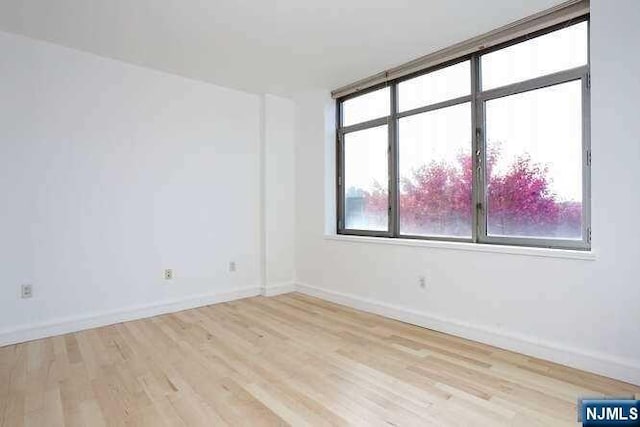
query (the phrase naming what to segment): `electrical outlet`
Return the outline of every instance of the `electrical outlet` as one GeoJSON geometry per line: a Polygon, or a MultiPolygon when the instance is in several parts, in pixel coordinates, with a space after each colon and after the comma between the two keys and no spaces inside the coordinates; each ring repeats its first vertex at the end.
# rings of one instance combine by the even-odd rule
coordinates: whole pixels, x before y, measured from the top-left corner
{"type": "Polygon", "coordinates": [[[174,274],[172,269],[165,269],[164,272],[164,279],[167,280],[171,280],[174,278],[174,274]]]}
{"type": "Polygon", "coordinates": [[[418,277],[418,284],[421,289],[426,289],[427,284],[426,283],[426,277],[422,275],[418,277]]]}
{"type": "Polygon", "coordinates": [[[229,264],[229,272],[236,272],[236,262],[234,261],[230,261],[229,264]]]}
{"type": "Polygon", "coordinates": [[[33,288],[31,284],[25,284],[21,285],[21,298],[25,299],[30,298],[33,296],[33,288]]]}

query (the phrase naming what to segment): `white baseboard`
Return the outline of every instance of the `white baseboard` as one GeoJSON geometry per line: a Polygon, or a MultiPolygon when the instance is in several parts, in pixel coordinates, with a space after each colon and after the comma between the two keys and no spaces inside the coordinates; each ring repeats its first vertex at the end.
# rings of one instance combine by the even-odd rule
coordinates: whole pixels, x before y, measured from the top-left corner
{"type": "Polygon", "coordinates": [[[190,297],[178,300],[161,302],[143,306],[137,306],[85,316],[76,316],[33,325],[0,331],[0,347],[7,345],[99,327],[127,321],[141,319],[207,305],[260,295],[273,296],[296,291],[372,313],[498,347],[614,378],[634,384],[640,385],[640,360],[633,360],[571,347],[538,339],[534,337],[502,331],[482,326],[473,325],[463,322],[351,295],[314,287],[306,284],[283,283],[262,289],[258,286],[190,297]]]}
{"type": "Polygon", "coordinates": [[[260,295],[260,286],[253,286],[222,292],[199,295],[177,300],[159,302],[142,306],[135,306],[96,314],[63,318],[47,322],[0,331],[0,347],[7,345],[29,341],[98,327],[170,313],[197,307],[260,295]]]}
{"type": "Polygon", "coordinates": [[[296,290],[302,293],[361,310],[377,314],[412,324],[498,347],[583,370],[628,382],[633,384],[640,385],[640,360],[635,360],[617,357],[611,355],[572,347],[557,343],[553,343],[530,336],[498,330],[484,326],[479,326],[460,321],[396,306],[352,295],[319,288],[305,284],[297,283],[296,290]]]}
{"type": "Polygon", "coordinates": [[[262,291],[262,295],[267,296],[274,296],[292,292],[296,291],[296,286],[294,282],[284,282],[286,283],[271,284],[266,286],[262,291]]]}

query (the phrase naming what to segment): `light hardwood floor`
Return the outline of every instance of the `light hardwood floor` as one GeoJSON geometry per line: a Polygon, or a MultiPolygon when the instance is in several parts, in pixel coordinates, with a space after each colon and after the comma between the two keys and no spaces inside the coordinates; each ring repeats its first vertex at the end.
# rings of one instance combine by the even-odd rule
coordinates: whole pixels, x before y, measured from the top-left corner
{"type": "Polygon", "coordinates": [[[347,425],[575,425],[577,396],[640,395],[640,388],[628,384],[336,305],[300,294],[289,294],[271,298],[257,297],[0,348],[0,426],[111,425],[347,425]]]}

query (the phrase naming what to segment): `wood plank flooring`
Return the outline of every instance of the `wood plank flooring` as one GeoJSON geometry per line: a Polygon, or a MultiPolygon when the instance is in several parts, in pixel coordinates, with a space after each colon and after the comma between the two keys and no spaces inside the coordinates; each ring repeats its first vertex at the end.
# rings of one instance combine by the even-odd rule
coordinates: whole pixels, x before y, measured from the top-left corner
{"type": "Polygon", "coordinates": [[[0,426],[198,425],[301,425],[575,425],[577,396],[640,395],[639,387],[362,312],[296,293],[267,298],[256,297],[0,348],[0,426]]]}

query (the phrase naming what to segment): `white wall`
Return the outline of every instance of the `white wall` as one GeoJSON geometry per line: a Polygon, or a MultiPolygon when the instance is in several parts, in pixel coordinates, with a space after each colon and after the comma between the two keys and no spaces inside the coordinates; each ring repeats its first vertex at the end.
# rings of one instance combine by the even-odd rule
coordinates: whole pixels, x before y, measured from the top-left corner
{"type": "Polygon", "coordinates": [[[267,94],[264,98],[265,111],[264,118],[264,148],[264,190],[265,240],[264,244],[265,254],[265,294],[270,295],[293,290],[295,274],[294,259],[294,179],[294,133],[295,129],[294,104],[291,100],[267,94]]]}
{"type": "Polygon", "coordinates": [[[604,0],[593,0],[591,34],[592,89],[592,135],[593,247],[598,259],[593,261],[419,247],[340,241],[324,238],[325,230],[333,230],[334,174],[333,102],[329,99],[328,88],[297,95],[296,152],[296,257],[297,277],[304,291],[435,328],[634,382],[640,384],[640,278],[640,229],[636,226],[640,208],[640,196],[636,188],[640,180],[640,124],[636,102],[640,97],[640,62],[635,52],[640,35],[640,9],[636,0],[617,1],[614,8],[604,0]],[[425,292],[417,286],[417,276],[427,275],[428,288],[425,292]]]}
{"type": "Polygon", "coordinates": [[[260,127],[259,96],[213,86],[5,33],[0,33],[0,286],[0,344],[126,318],[131,308],[140,316],[260,292],[260,231],[259,164],[260,127]],[[19,299],[19,285],[30,282],[34,287],[33,299],[19,299]],[[162,279],[163,268],[174,268],[175,279],[170,283],[162,279]],[[237,273],[228,273],[228,262],[237,262],[237,273]]]}

